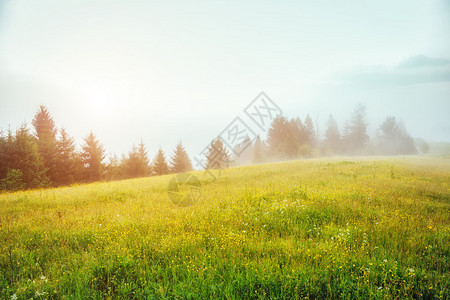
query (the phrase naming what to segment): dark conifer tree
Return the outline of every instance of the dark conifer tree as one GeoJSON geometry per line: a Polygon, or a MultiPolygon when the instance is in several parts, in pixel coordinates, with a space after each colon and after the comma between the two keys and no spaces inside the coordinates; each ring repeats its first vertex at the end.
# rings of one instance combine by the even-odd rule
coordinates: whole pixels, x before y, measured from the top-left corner
{"type": "Polygon", "coordinates": [[[84,140],[85,144],[82,148],[81,157],[83,164],[85,168],[85,173],[84,180],[89,182],[93,181],[97,181],[101,179],[104,171],[104,166],[103,161],[105,157],[105,152],[103,147],[91,131],[90,133],[84,140]]]}
{"type": "Polygon", "coordinates": [[[192,170],[192,164],[183,146],[182,145],[181,140],[177,145],[175,149],[174,153],[171,158],[171,164],[170,171],[173,173],[177,173],[188,172],[192,170]]]}
{"type": "Polygon", "coordinates": [[[60,131],[60,136],[57,142],[57,170],[58,178],[56,179],[56,183],[62,185],[67,185],[73,183],[78,176],[76,174],[79,169],[76,165],[77,163],[77,154],[75,150],[75,146],[74,139],[68,135],[67,131],[63,127],[60,131]]]}
{"type": "Polygon", "coordinates": [[[58,148],[56,134],[57,136],[57,129],[54,121],[52,117],[48,111],[45,106],[41,105],[39,108],[32,121],[35,131],[35,135],[40,155],[42,156],[43,162],[46,169],[46,175],[50,180],[52,184],[57,183],[59,178],[58,171],[57,160],[58,148]]]}
{"type": "Polygon", "coordinates": [[[42,158],[39,152],[38,147],[34,138],[30,133],[26,125],[22,125],[22,127],[18,130],[16,132],[9,155],[10,162],[9,169],[16,169],[22,171],[22,180],[26,188],[30,188],[45,187],[49,185],[49,181],[46,175],[46,170],[44,166],[42,158]]]}
{"type": "Polygon", "coordinates": [[[162,149],[160,148],[158,151],[152,164],[152,171],[154,175],[164,175],[169,173],[169,169],[165,155],[162,149]]]}
{"type": "Polygon", "coordinates": [[[6,178],[9,168],[10,170],[11,157],[11,153],[13,142],[13,136],[11,130],[8,130],[8,134],[6,136],[3,131],[2,129],[0,132],[0,180],[4,178],[6,178]]]}

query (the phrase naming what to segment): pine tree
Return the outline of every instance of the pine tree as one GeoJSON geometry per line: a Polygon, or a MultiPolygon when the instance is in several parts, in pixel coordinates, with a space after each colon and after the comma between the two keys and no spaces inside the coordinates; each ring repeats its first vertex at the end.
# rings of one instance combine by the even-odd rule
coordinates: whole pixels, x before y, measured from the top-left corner
{"type": "Polygon", "coordinates": [[[192,170],[192,164],[183,146],[182,145],[181,141],[180,141],[175,148],[173,156],[171,158],[171,164],[170,171],[173,173],[177,173],[188,172],[192,170]]]}
{"type": "Polygon", "coordinates": [[[340,149],[340,142],[341,138],[340,135],[337,121],[334,118],[332,114],[330,114],[327,123],[327,128],[325,134],[325,143],[328,148],[334,153],[338,153],[340,149]]]}
{"type": "Polygon", "coordinates": [[[267,142],[269,150],[268,149],[268,154],[277,159],[290,159],[297,158],[301,151],[309,154],[309,150],[304,149],[308,143],[308,139],[304,125],[299,118],[289,120],[286,118],[281,116],[274,119],[268,132],[267,142]]]}
{"type": "Polygon", "coordinates": [[[76,175],[77,170],[76,166],[77,160],[77,155],[75,151],[75,146],[74,139],[69,136],[66,130],[63,127],[60,131],[60,136],[57,142],[57,171],[58,177],[56,183],[60,185],[67,185],[73,183],[78,176],[76,175]]]}
{"type": "Polygon", "coordinates": [[[164,175],[169,173],[169,169],[165,155],[162,149],[160,148],[157,153],[157,155],[156,155],[152,165],[152,171],[154,175],[164,175]]]}
{"type": "Polygon", "coordinates": [[[24,184],[22,179],[23,175],[22,171],[18,169],[10,169],[8,170],[6,178],[0,180],[0,190],[15,191],[17,191],[22,190],[26,188],[26,185],[24,184]]]}
{"type": "Polygon", "coordinates": [[[148,155],[148,153],[144,145],[142,139],[140,143],[138,146],[138,158],[140,163],[139,166],[139,176],[148,176],[150,173],[150,161],[148,155]]]}
{"type": "Polygon", "coordinates": [[[409,154],[413,154],[417,153],[413,140],[409,135],[406,130],[405,126],[401,123],[397,122],[396,118],[392,116],[388,116],[380,126],[378,132],[378,136],[377,140],[378,144],[378,148],[382,154],[386,155],[409,154]]]}
{"type": "Polygon", "coordinates": [[[364,105],[358,104],[354,109],[351,117],[344,128],[343,145],[347,152],[355,154],[357,153],[361,153],[369,139],[367,132],[367,128],[368,124],[366,120],[366,109],[364,105]]]}
{"type": "Polygon", "coordinates": [[[46,170],[44,166],[43,161],[38,149],[37,143],[29,131],[25,124],[18,130],[17,130],[10,149],[9,156],[10,162],[9,169],[21,170],[22,174],[21,178],[26,188],[30,188],[45,187],[49,185],[49,181],[46,175],[46,170]]]}
{"type": "Polygon", "coordinates": [[[264,143],[260,138],[261,137],[257,136],[253,148],[252,159],[252,163],[256,164],[261,163],[265,161],[265,153],[266,151],[264,143]]]}
{"type": "Polygon", "coordinates": [[[128,178],[141,177],[149,175],[150,172],[149,167],[149,161],[146,149],[142,141],[137,147],[133,146],[128,155],[122,162],[122,167],[125,177],[128,178]]]}
{"type": "Polygon", "coordinates": [[[84,181],[97,181],[101,179],[103,174],[104,168],[103,161],[105,157],[105,152],[103,147],[91,131],[89,135],[84,139],[85,145],[82,147],[81,158],[85,168],[85,172],[84,181]]]}
{"type": "Polygon", "coordinates": [[[6,178],[9,168],[10,170],[11,156],[11,152],[13,141],[13,137],[11,131],[12,130],[8,130],[8,134],[9,135],[5,136],[3,130],[1,130],[0,133],[0,179],[6,178]]]}
{"type": "Polygon", "coordinates": [[[269,155],[274,157],[281,158],[285,156],[287,151],[286,142],[288,139],[290,128],[289,122],[284,116],[280,116],[275,118],[272,122],[268,132],[267,140],[269,155]]]}
{"type": "Polygon", "coordinates": [[[54,121],[52,117],[48,111],[45,106],[41,105],[39,108],[32,121],[35,131],[35,135],[37,142],[39,152],[42,157],[45,168],[47,169],[46,174],[52,183],[58,183],[58,178],[57,153],[58,151],[56,134],[57,136],[57,129],[54,121]]]}
{"type": "Polygon", "coordinates": [[[306,143],[306,136],[303,124],[299,118],[291,119],[287,125],[285,137],[283,141],[284,146],[282,148],[284,154],[284,158],[288,158],[290,159],[297,158],[299,154],[301,146],[306,143]]]}
{"type": "Polygon", "coordinates": [[[206,166],[206,169],[221,169],[228,168],[231,162],[230,154],[224,145],[220,137],[216,137],[218,138],[213,139],[210,146],[208,150],[206,166]]]}
{"type": "Polygon", "coordinates": [[[306,142],[310,147],[314,147],[316,143],[316,134],[313,122],[309,114],[307,114],[304,124],[304,129],[306,138],[306,142]]]}
{"type": "MultiPolygon", "coordinates": [[[[109,160],[105,167],[105,178],[107,181],[116,180],[125,177],[122,173],[123,173],[123,167],[117,155],[118,154],[110,154],[109,156],[109,160]]],[[[127,158],[123,157],[124,161],[127,158]]]]}

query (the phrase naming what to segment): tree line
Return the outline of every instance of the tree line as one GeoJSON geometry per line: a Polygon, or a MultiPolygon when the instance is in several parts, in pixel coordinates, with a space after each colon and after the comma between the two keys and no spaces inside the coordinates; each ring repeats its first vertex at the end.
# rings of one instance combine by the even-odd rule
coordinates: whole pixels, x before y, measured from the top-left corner
{"type": "MultiPolygon", "coordinates": [[[[64,128],[58,129],[51,115],[45,106],[40,106],[32,121],[33,132],[24,124],[17,130],[0,131],[0,190],[14,191],[23,189],[52,187],[104,180],[113,180],[187,172],[193,169],[191,161],[183,145],[180,141],[169,158],[160,147],[151,161],[142,140],[138,145],[133,145],[130,151],[119,159],[115,154],[106,162],[105,149],[96,136],[91,132],[85,137],[80,150],[76,149],[75,141],[64,128]]],[[[283,116],[276,117],[272,122],[265,141],[258,136],[252,141],[248,136],[233,149],[227,149],[220,137],[213,139],[207,149],[205,169],[221,169],[229,166],[324,155],[370,155],[379,154],[384,155],[413,154],[417,153],[413,140],[407,132],[405,126],[394,117],[388,116],[379,127],[376,138],[371,141],[367,132],[368,123],[366,117],[366,108],[362,105],[356,105],[349,119],[340,130],[337,122],[330,113],[323,139],[319,138],[317,127],[308,114],[304,120],[297,118],[289,119],[283,116]]]]}
{"type": "Polygon", "coordinates": [[[51,187],[104,180],[113,180],[192,171],[192,164],[181,142],[176,147],[171,157],[167,158],[161,148],[158,152],[151,162],[142,140],[137,146],[133,146],[127,155],[123,155],[120,160],[115,156],[111,157],[108,163],[105,163],[105,149],[96,136],[91,132],[85,137],[80,151],[77,151],[74,139],[70,136],[64,128],[58,129],[52,117],[46,107],[40,106],[32,121],[33,132],[24,124],[14,132],[10,129],[6,132],[0,131],[0,190],[8,190],[12,191],[24,189],[51,187]]]}
{"type": "MultiPolygon", "coordinates": [[[[232,163],[238,165],[299,158],[335,155],[403,155],[414,154],[418,153],[413,139],[408,133],[403,123],[392,116],[388,116],[379,127],[375,138],[371,140],[368,133],[368,123],[366,115],[366,107],[358,103],[353,110],[349,119],[340,128],[335,118],[330,114],[327,121],[325,131],[321,139],[317,128],[308,113],[305,119],[295,118],[289,119],[283,116],[276,117],[271,124],[265,142],[258,136],[253,143],[248,143],[248,137],[239,145],[235,147],[234,152],[240,154],[232,157],[232,163]],[[246,149],[241,152],[239,148],[245,145],[246,149]]],[[[427,145],[421,145],[422,152],[427,152],[427,145]]]]}

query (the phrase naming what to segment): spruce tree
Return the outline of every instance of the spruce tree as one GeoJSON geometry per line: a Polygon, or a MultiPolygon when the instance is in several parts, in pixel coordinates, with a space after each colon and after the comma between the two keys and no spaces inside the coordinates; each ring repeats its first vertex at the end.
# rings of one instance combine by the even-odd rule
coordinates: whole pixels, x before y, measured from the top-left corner
{"type": "Polygon", "coordinates": [[[32,121],[35,131],[35,135],[37,142],[39,152],[42,157],[44,165],[46,169],[46,174],[52,183],[57,183],[59,175],[58,174],[57,158],[58,148],[56,134],[57,136],[57,129],[54,121],[52,117],[45,106],[41,105],[39,108],[32,121]]]}
{"type": "Polygon", "coordinates": [[[30,188],[45,187],[49,185],[49,181],[46,175],[46,170],[44,166],[42,158],[40,154],[35,140],[29,131],[25,124],[18,130],[17,130],[10,149],[9,156],[10,162],[9,169],[21,170],[22,174],[21,178],[26,188],[30,188]]]}
{"type": "Polygon", "coordinates": [[[4,178],[6,178],[9,168],[10,170],[11,156],[11,152],[13,140],[13,136],[12,135],[11,130],[8,130],[8,134],[9,135],[5,136],[3,130],[1,130],[0,133],[0,180],[4,178]]]}
{"type": "Polygon", "coordinates": [[[139,176],[148,176],[150,173],[150,162],[147,151],[144,144],[143,143],[142,138],[141,141],[139,145],[138,146],[138,158],[140,163],[139,164],[138,172],[139,176]]]}
{"type": "Polygon", "coordinates": [[[128,155],[122,162],[122,166],[124,174],[126,178],[140,177],[149,175],[149,161],[146,149],[142,141],[137,147],[133,146],[128,155]]]}
{"type": "Polygon", "coordinates": [[[177,145],[171,158],[171,161],[170,172],[175,173],[177,173],[188,172],[192,170],[192,164],[183,146],[182,145],[181,140],[177,145]]]}
{"type": "Polygon", "coordinates": [[[305,127],[299,118],[289,120],[282,116],[281,116],[274,119],[269,129],[267,139],[268,149],[268,153],[272,158],[279,159],[290,159],[297,158],[302,147],[308,143],[307,136],[305,132],[305,127]]]}
{"type": "Polygon", "coordinates": [[[368,124],[366,120],[366,109],[364,105],[358,104],[354,109],[352,115],[350,119],[346,124],[344,128],[343,145],[348,153],[357,154],[361,154],[369,139],[369,137],[367,134],[367,130],[368,124]]]}
{"type": "Polygon", "coordinates": [[[109,160],[105,167],[105,179],[108,181],[113,180],[117,180],[121,178],[125,177],[125,175],[123,175],[123,166],[120,161],[117,155],[118,154],[113,154],[109,155],[109,160]]]}
{"type": "Polygon", "coordinates": [[[162,175],[167,174],[169,173],[169,169],[165,155],[162,149],[160,148],[157,153],[157,155],[156,155],[152,165],[152,171],[154,175],[162,175]]]}
{"type": "Polygon", "coordinates": [[[216,137],[218,138],[213,139],[210,146],[208,150],[206,166],[206,169],[221,169],[228,168],[231,162],[231,158],[229,153],[220,137],[216,137]]]}
{"type": "Polygon", "coordinates": [[[316,143],[316,135],[314,125],[312,120],[309,114],[307,114],[304,124],[304,129],[306,137],[306,142],[310,147],[314,147],[316,143]]]}
{"type": "Polygon", "coordinates": [[[330,114],[327,123],[327,128],[325,134],[325,143],[328,148],[334,153],[338,153],[340,149],[340,142],[341,138],[340,135],[337,121],[334,118],[332,114],[330,114]]]}
{"type": "Polygon", "coordinates": [[[396,118],[392,116],[388,116],[380,126],[377,139],[378,144],[378,148],[381,154],[387,155],[408,154],[413,154],[417,153],[417,151],[412,138],[408,134],[404,125],[396,120],[396,118]]]}
{"type": "Polygon", "coordinates": [[[252,157],[252,163],[256,164],[261,163],[265,161],[265,146],[263,140],[262,142],[259,135],[258,135],[254,143],[252,157]]]}
{"type": "Polygon", "coordinates": [[[281,158],[286,156],[287,149],[286,144],[287,138],[289,134],[290,128],[289,122],[284,116],[280,116],[275,118],[272,122],[268,132],[267,140],[269,155],[277,158],[281,158]]]}
{"type": "Polygon", "coordinates": [[[75,181],[77,169],[76,167],[77,159],[77,155],[75,151],[75,146],[74,139],[69,136],[66,130],[63,127],[60,131],[60,136],[57,142],[57,150],[58,148],[57,157],[57,171],[58,177],[55,182],[60,185],[67,185],[72,183],[75,181]]]}
{"type": "Polygon", "coordinates": [[[85,173],[84,180],[89,182],[93,181],[97,181],[101,179],[103,174],[104,168],[103,161],[105,157],[105,152],[103,147],[91,131],[89,135],[84,139],[85,144],[82,148],[81,157],[83,164],[85,168],[85,173]]]}

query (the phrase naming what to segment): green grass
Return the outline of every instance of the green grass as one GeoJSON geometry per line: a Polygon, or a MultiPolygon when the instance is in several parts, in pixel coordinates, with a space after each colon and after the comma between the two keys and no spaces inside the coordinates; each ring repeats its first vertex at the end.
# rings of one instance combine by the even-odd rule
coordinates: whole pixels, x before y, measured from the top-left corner
{"type": "Polygon", "coordinates": [[[172,175],[53,189],[0,194],[0,297],[24,299],[137,298],[227,298],[231,299],[252,298],[340,298],[344,299],[427,298],[449,298],[450,160],[417,157],[389,159],[308,160],[234,168],[222,171],[221,177],[214,182],[203,172],[194,172],[202,182],[202,198],[192,207],[178,207],[168,199],[167,186],[172,175]]]}

